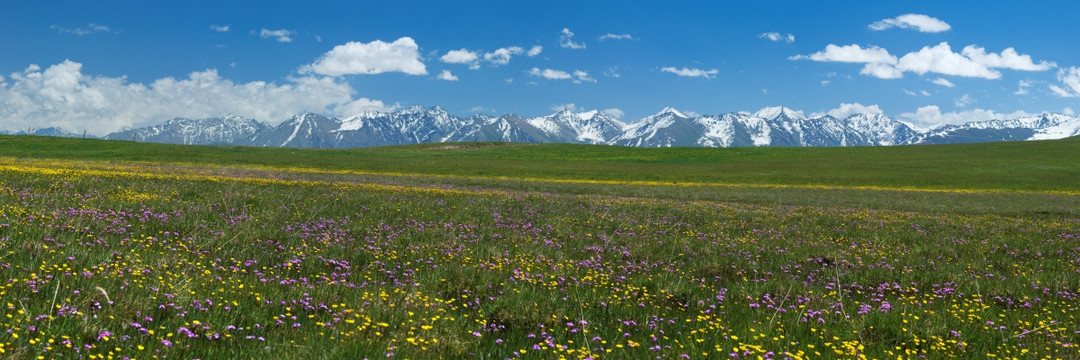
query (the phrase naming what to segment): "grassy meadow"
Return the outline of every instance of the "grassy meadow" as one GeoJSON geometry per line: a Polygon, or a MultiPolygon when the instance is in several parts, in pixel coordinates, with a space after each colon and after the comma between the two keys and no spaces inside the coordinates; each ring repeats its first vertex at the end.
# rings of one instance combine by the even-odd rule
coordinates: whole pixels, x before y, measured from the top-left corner
{"type": "Polygon", "coordinates": [[[183,146],[110,141],[0,136],[0,278],[0,358],[197,359],[447,359],[986,358],[1080,358],[1080,159],[1080,139],[971,145],[850,148],[646,149],[594,146],[467,143],[342,150],[318,150],[183,146]]]}

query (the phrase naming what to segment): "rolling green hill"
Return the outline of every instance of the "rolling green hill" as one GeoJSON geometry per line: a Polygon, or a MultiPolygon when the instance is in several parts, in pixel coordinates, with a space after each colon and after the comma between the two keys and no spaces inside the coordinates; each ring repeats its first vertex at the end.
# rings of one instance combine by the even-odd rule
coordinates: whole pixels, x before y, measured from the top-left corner
{"type": "Polygon", "coordinates": [[[581,180],[776,185],[809,185],[957,190],[991,190],[1080,192],[1080,137],[1061,140],[925,146],[822,148],[735,148],[731,149],[685,148],[650,149],[606,146],[551,144],[468,143],[434,144],[340,150],[191,146],[25,136],[1,136],[0,157],[153,162],[176,164],[254,165],[273,167],[360,171],[370,173],[581,180]]]}

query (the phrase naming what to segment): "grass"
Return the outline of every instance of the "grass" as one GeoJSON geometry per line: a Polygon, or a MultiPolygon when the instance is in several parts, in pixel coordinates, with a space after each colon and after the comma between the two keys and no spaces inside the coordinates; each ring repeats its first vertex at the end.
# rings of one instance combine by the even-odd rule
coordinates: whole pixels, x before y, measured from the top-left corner
{"type": "Polygon", "coordinates": [[[1076,140],[1008,144],[844,149],[640,149],[562,145],[440,144],[357,150],[313,150],[195,147],[26,137],[0,137],[0,277],[8,278],[0,288],[0,352],[11,358],[508,358],[898,358],[1080,358],[1077,298],[1080,294],[1080,226],[1075,179],[1055,180],[1077,172],[1076,140]]]}

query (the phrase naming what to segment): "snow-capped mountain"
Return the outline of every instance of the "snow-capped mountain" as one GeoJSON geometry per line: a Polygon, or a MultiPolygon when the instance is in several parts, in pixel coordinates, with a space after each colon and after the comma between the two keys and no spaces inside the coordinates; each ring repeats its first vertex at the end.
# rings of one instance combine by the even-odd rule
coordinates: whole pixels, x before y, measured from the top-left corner
{"type": "Polygon", "coordinates": [[[122,131],[107,135],[104,139],[126,140],[178,144],[250,145],[255,144],[255,137],[271,127],[267,124],[255,120],[233,115],[228,115],[218,118],[195,119],[175,118],[158,125],[147,127],[122,131]]]}
{"type": "MultiPolygon", "coordinates": [[[[668,107],[653,115],[625,123],[599,111],[578,112],[563,110],[550,115],[528,118],[510,114],[495,117],[479,114],[466,117],[455,116],[441,108],[416,106],[394,112],[367,112],[340,119],[312,113],[299,114],[275,126],[237,116],[201,119],[174,118],[158,125],[113,133],[104,138],[110,139],[185,144],[219,144],[252,146],[341,148],[441,142],[472,142],[479,141],[572,143],[651,147],[856,146],[875,146],[1050,139],[1080,135],[1080,117],[1052,114],[1012,119],[979,121],[958,125],[947,125],[921,132],[902,122],[881,114],[856,113],[841,119],[826,115],[809,115],[783,106],[767,107],[754,112],[738,112],[702,116],[668,107]]],[[[55,136],[81,136],[55,128],[32,130],[33,134],[55,136]]]]}
{"type": "Polygon", "coordinates": [[[58,127],[48,127],[46,128],[30,129],[26,130],[14,131],[0,130],[0,134],[5,135],[23,135],[46,136],[58,137],[81,138],[95,138],[84,133],[76,133],[70,132],[58,127]]]}
{"type": "Polygon", "coordinates": [[[1071,117],[1059,114],[1044,114],[1036,117],[1024,117],[1006,120],[991,120],[972,122],[960,125],[948,125],[936,128],[919,135],[915,142],[927,144],[954,143],[987,142],[1025,140],[1056,139],[1080,135],[1080,117],[1071,117]]]}

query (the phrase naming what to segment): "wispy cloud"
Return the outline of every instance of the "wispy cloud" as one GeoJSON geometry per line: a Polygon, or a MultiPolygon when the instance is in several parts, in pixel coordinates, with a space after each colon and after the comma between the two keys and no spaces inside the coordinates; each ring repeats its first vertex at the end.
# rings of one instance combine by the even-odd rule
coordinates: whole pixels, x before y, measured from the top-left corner
{"type": "Polygon", "coordinates": [[[904,29],[912,28],[921,32],[932,33],[942,32],[950,30],[951,26],[945,22],[936,18],[921,14],[904,14],[894,18],[884,19],[873,23],[867,26],[872,30],[880,31],[896,27],[904,29]]]}
{"type": "Polygon", "coordinates": [[[210,25],[210,30],[218,32],[229,32],[230,30],[230,26],[228,25],[221,26],[217,25],[210,25]]]}
{"type": "Polygon", "coordinates": [[[759,35],[758,37],[761,38],[776,42],[783,41],[787,43],[793,43],[795,40],[795,36],[789,33],[783,34],[776,32],[767,32],[759,35]]]}
{"type": "Polygon", "coordinates": [[[935,84],[951,88],[955,86],[956,85],[946,79],[942,78],[939,78],[941,77],[930,80],[930,81],[935,84]]]}
{"type": "Polygon", "coordinates": [[[717,69],[703,70],[704,69],[681,67],[683,68],[667,67],[663,67],[660,71],[671,73],[679,76],[690,77],[701,77],[709,79],[714,78],[718,71],[717,69]]]}
{"type": "Polygon", "coordinates": [[[81,27],[69,28],[60,26],[55,24],[50,26],[51,29],[63,34],[70,34],[78,36],[84,36],[96,33],[110,33],[114,32],[107,26],[92,23],[88,23],[85,27],[79,26],[81,27]]]}
{"type": "Polygon", "coordinates": [[[561,33],[560,40],[560,45],[562,48],[579,49],[585,49],[586,47],[584,42],[577,43],[572,40],[574,33],[568,28],[564,28],[561,33]]]}
{"type": "Polygon", "coordinates": [[[297,32],[285,29],[271,30],[264,28],[260,30],[259,35],[264,39],[271,38],[275,38],[279,42],[286,42],[284,43],[292,42],[292,38],[297,32]]]}
{"type": "Polygon", "coordinates": [[[635,40],[631,35],[627,33],[621,34],[608,33],[598,37],[598,41],[613,40],[635,40]]]}
{"type": "Polygon", "coordinates": [[[1062,82],[1063,88],[1055,85],[1049,85],[1049,87],[1057,96],[1064,97],[1080,97],[1080,67],[1071,67],[1058,70],[1057,79],[1062,82]]]}

